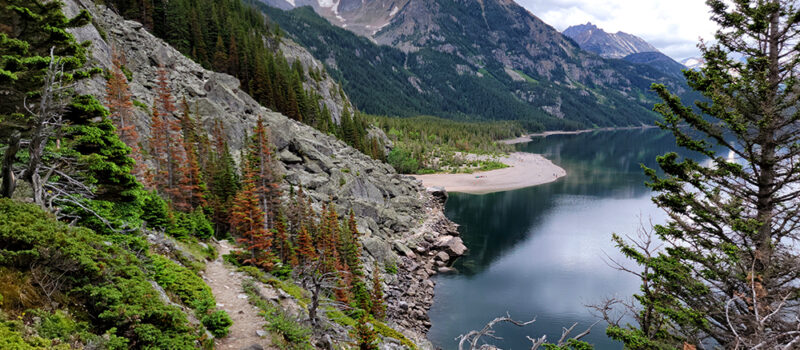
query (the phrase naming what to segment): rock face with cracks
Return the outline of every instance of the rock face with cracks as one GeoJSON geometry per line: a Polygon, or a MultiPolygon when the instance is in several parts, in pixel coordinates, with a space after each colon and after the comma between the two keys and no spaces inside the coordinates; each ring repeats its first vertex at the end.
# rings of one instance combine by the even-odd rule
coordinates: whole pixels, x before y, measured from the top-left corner
{"type": "MultiPolygon", "coordinates": [[[[319,211],[323,202],[331,201],[343,220],[350,209],[354,210],[364,252],[364,265],[369,276],[375,260],[381,266],[397,266],[397,273],[383,272],[390,323],[424,348],[430,347],[424,336],[430,326],[427,311],[432,304],[434,283],[430,278],[440,267],[465,251],[454,224],[443,215],[443,207],[447,195],[437,190],[428,191],[417,181],[410,177],[397,174],[391,166],[372,159],[331,136],[262,107],[241,89],[237,79],[229,75],[208,71],[146,31],[140,23],[125,20],[103,6],[84,0],[67,0],[65,9],[66,15],[74,15],[83,7],[93,14],[95,24],[104,34],[92,25],[74,30],[77,40],[91,40],[92,65],[107,69],[111,67],[112,49],[124,54],[127,67],[133,74],[129,85],[137,106],[151,106],[156,95],[157,68],[163,65],[169,72],[169,86],[179,101],[185,97],[197,123],[205,131],[210,133],[215,122],[220,121],[234,157],[239,158],[246,139],[260,116],[268,126],[276,149],[278,170],[283,176],[282,187],[287,194],[290,187],[302,187],[319,211]]],[[[150,116],[144,108],[136,107],[134,123],[142,141],[150,136],[150,116]]],[[[77,88],[78,92],[93,94],[101,98],[105,95],[105,79],[96,77],[77,88]]]]}

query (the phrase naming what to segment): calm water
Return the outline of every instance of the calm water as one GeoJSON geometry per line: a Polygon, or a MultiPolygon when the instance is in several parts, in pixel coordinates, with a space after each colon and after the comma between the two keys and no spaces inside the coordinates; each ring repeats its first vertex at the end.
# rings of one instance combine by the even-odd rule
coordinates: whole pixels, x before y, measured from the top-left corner
{"type": "MultiPolygon", "coordinates": [[[[567,171],[568,175],[553,183],[519,190],[483,195],[451,194],[446,210],[447,216],[460,225],[460,232],[470,252],[454,264],[461,273],[437,277],[435,301],[430,314],[433,325],[428,336],[436,345],[447,350],[457,348],[456,336],[480,328],[493,318],[509,313],[517,320],[538,319],[535,323],[524,328],[505,326],[497,327],[497,335],[505,339],[492,342],[504,349],[530,349],[530,342],[524,337],[546,335],[553,341],[560,337],[562,327],[578,322],[575,335],[596,321],[584,305],[596,303],[606,296],[629,296],[638,290],[639,284],[634,277],[608,267],[604,262],[604,254],[620,257],[610,238],[612,233],[634,234],[642,221],[663,222],[665,216],[651,201],[640,164],[655,168],[655,156],[677,149],[672,135],[656,129],[549,136],[520,146],[522,151],[542,154],[567,171]]],[[[597,349],[622,349],[621,345],[605,337],[605,324],[597,324],[585,340],[595,345],[597,349]]]]}

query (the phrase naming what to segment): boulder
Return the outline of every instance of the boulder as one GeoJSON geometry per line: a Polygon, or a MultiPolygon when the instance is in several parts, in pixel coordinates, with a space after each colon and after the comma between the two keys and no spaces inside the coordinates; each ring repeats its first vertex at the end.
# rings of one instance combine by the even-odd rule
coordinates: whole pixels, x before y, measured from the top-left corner
{"type": "Polygon", "coordinates": [[[438,238],[435,244],[436,247],[446,252],[452,257],[456,257],[464,255],[467,251],[467,247],[463,243],[460,237],[447,236],[443,236],[438,238]]]}
{"type": "Polygon", "coordinates": [[[429,187],[425,190],[434,197],[441,205],[445,204],[448,198],[448,194],[445,189],[444,187],[429,187]]]}

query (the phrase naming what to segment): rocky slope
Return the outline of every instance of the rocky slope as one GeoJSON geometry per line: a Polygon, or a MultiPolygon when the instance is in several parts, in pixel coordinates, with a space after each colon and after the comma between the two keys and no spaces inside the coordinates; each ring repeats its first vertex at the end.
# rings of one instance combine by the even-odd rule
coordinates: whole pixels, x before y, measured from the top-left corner
{"type": "Polygon", "coordinates": [[[644,40],[636,36],[624,32],[608,33],[590,22],[586,24],[571,26],[562,33],[579,44],[582,49],[596,53],[607,58],[623,58],[632,54],[646,52],[658,52],[656,48],[644,40]]]}
{"type": "MultiPolygon", "coordinates": [[[[129,85],[137,106],[151,106],[155,95],[156,68],[163,64],[170,72],[170,87],[178,98],[185,96],[192,110],[197,110],[197,122],[209,132],[215,121],[221,121],[233,153],[240,153],[247,133],[251,131],[260,116],[268,126],[280,160],[279,171],[285,176],[283,186],[287,193],[290,186],[303,186],[318,208],[322,201],[332,200],[338,212],[344,215],[351,207],[355,212],[365,251],[366,267],[370,270],[374,259],[381,265],[395,263],[399,269],[398,273],[385,275],[390,317],[395,326],[424,344],[424,333],[430,325],[426,313],[432,302],[433,284],[429,277],[448,261],[465,251],[453,223],[445,218],[442,211],[444,194],[428,192],[412,178],[397,174],[390,166],[367,157],[335,138],[262,107],[240,89],[238,80],[226,74],[215,73],[204,69],[146,31],[139,23],[125,20],[103,6],[86,0],[67,0],[65,12],[72,16],[84,7],[93,14],[95,25],[74,30],[77,40],[91,40],[92,65],[109,69],[112,48],[124,53],[127,61],[126,65],[133,73],[129,85]]],[[[144,140],[150,135],[150,117],[144,109],[138,108],[135,117],[136,129],[144,140]]],[[[104,96],[104,79],[96,77],[76,89],[80,92],[104,96]]]]}
{"type": "Polygon", "coordinates": [[[311,6],[318,13],[333,23],[363,36],[370,37],[374,35],[390,23],[397,13],[407,5],[411,0],[261,0],[268,5],[286,10],[304,6],[311,6]]]}
{"type": "MultiPolygon", "coordinates": [[[[453,118],[476,116],[488,119],[510,119],[534,121],[550,128],[637,125],[651,122],[655,117],[650,110],[657,98],[649,90],[651,83],[662,83],[680,95],[689,91],[683,80],[646,65],[606,59],[583,50],[571,40],[511,0],[408,0],[382,29],[364,38],[335,26],[337,21],[326,22],[303,7],[288,12],[273,8],[265,8],[270,17],[341,79],[348,94],[360,109],[375,114],[413,115],[428,114],[453,118]],[[392,104],[385,103],[382,97],[382,93],[391,94],[392,104]]],[[[374,3],[389,3],[381,0],[374,3]]]]}

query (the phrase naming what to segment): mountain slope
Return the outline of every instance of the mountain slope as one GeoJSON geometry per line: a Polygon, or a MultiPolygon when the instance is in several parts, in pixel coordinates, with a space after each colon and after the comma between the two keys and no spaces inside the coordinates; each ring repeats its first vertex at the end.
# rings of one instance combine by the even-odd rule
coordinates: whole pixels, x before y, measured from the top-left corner
{"type": "Polygon", "coordinates": [[[682,70],[686,68],[685,66],[675,61],[671,58],[659,52],[641,52],[639,53],[634,53],[624,57],[623,60],[633,63],[648,65],[668,75],[670,75],[678,79],[682,78],[683,76],[682,70]]]}
{"type": "MultiPolygon", "coordinates": [[[[239,159],[249,134],[260,117],[269,128],[277,160],[275,170],[282,175],[281,190],[286,193],[301,187],[316,208],[329,201],[343,219],[352,208],[364,250],[364,267],[367,273],[375,266],[397,266],[397,273],[385,273],[382,277],[386,284],[387,313],[389,320],[409,337],[424,343],[424,333],[430,325],[425,315],[432,303],[433,283],[429,282],[430,275],[435,274],[433,258],[441,251],[461,244],[453,224],[443,216],[442,204],[412,178],[397,174],[391,166],[368,157],[335,138],[311,127],[264,108],[241,89],[240,81],[230,75],[208,71],[150,33],[138,22],[126,21],[104,6],[85,0],[67,0],[65,12],[74,15],[80,9],[86,9],[93,14],[95,25],[77,29],[75,35],[81,41],[91,41],[92,65],[107,69],[111,67],[111,47],[125,53],[128,67],[132,73],[129,84],[133,99],[138,106],[151,106],[157,94],[154,88],[158,67],[162,66],[169,70],[169,87],[176,96],[185,96],[198,124],[209,135],[216,122],[222,123],[224,136],[235,158],[239,159]],[[406,293],[407,286],[413,286],[412,293],[406,293]]],[[[153,132],[147,108],[135,108],[132,123],[145,141],[153,132]]],[[[75,88],[80,92],[101,96],[105,96],[105,80],[98,76],[75,88]]]]}
{"type": "Polygon", "coordinates": [[[582,49],[596,53],[607,58],[623,58],[631,54],[647,52],[657,52],[658,50],[644,40],[636,36],[624,32],[608,33],[589,22],[588,24],[571,26],[562,33],[579,44],[582,49]]]}
{"type": "Polygon", "coordinates": [[[366,112],[402,116],[430,114],[451,118],[513,119],[529,121],[534,125],[550,128],[566,128],[650,124],[656,117],[650,110],[657,97],[648,91],[651,83],[662,83],[679,93],[687,92],[684,82],[649,66],[602,58],[582,50],[573,42],[510,0],[411,0],[393,16],[391,22],[370,38],[360,37],[325,20],[308,7],[288,11],[262,6],[272,20],[325,64],[342,82],[346,91],[357,107],[366,112]]]}

